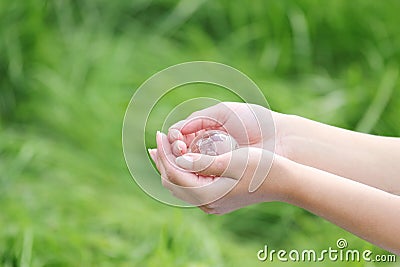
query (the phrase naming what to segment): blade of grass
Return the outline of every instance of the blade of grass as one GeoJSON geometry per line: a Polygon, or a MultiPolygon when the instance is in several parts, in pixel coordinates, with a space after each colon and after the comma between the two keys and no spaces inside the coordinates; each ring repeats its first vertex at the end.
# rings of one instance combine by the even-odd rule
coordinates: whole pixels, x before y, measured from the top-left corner
{"type": "Polygon", "coordinates": [[[199,1],[181,0],[170,13],[164,21],[164,22],[160,23],[160,26],[158,30],[158,34],[163,35],[166,33],[170,32],[172,30],[177,28],[186,22],[202,5],[205,1],[206,0],[199,1]]]}
{"type": "Polygon", "coordinates": [[[23,243],[21,255],[20,264],[21,267],[29,267],[31,262],[32,251],[33,243],[33,233],[32,229],[28,228],[29,229],[25,229],[23,239],[23,243]]]}
{"type": "Polygon", "coordinates": [[[375,96],[370,105],[357,125],[356,130],[360,132],[369,133],[371,132],[381,116],[390,99],[396,85],[398,78],[398,69],[393,67],[388,69],[384,74],[380,85],[375,96]]]}
{"type": "Polygon", "coordinates": [[[297,59],[295,62],[300,65],[299,67],[303,70],[309,68],[312,56],[311,53],[311,48],[308,25],[307,19],[303,11],[299,8],[293,7],[288,14],[289,21],[291,26],[293,38],[294,52],[295,56],[297,59]]]}

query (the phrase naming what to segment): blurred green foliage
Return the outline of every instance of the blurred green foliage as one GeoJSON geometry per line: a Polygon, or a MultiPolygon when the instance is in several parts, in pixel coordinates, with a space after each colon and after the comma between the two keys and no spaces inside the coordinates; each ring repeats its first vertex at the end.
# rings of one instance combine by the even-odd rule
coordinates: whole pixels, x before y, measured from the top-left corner
{"type": "MultiPolygon", "coordinates": [[[[124,111],[135,89],[151,75],[171,65],[186,61],[199,60],[217,61],[233,66],[250,76],[264,92],[272,109],[286,113],[293,113],[338,126],[381,135],[400,135],[399,86],[400,35],[400,1],[346,0],[317,1],[313,0],[291,1],[240,1],[218,0],[144,1],[68,0],[62,1],[19,0],[0,1],[0,266],[257,266],[256,252],[266,244],[274,248],[324,249],[335,244],[338,238],[345,237],[353,248],[370,249],[379,254],[383,251],[332,225],[298,208],[279,203],[260,204],[220,217],[205,215],[197,209],[178,209],[156,202],[141,191],[131,179],[124,163],[121,146],[121,130],[124,111]]],[[[320,264],[298,263],[294,266],[337,266],[329,262],[320,264]]],[[[337,263],[338,266],[368,266],[362,263],[337,263]]],[[[155,135],[149,132],[149,140],[155,135]]]]}

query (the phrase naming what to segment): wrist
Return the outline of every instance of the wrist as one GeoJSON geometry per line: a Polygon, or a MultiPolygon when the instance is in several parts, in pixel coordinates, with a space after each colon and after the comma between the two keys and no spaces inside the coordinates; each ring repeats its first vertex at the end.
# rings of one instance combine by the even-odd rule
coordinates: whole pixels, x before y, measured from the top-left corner
{"type": "Polygon", "coordinates": [[[265,182],[264,183],[262,188],[265,202],[272,201],[276,201],[292,203],[292,201],[296,187],[296,170],[298,164],[288,159],[281,156],[275,154],[274,157],[273,162],[265,182]]]}
{"type": "Polygon", "coordinates": [[[299,125],[302,118],[298,116],[279,113],[274,112],[273,118],[274,120],[276,136],[275,137],[275,153],[283,157],[291,160],[295,160],[296,156],[294,147],[296,147],[299,139],[300,139],[300,132],[299,125]]]}

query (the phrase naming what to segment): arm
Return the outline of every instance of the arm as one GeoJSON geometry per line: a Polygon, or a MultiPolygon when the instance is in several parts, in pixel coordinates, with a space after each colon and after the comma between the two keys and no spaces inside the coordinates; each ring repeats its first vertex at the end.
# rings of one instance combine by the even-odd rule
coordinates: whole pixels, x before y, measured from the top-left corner
{"type": "Polygon", "coordinates": [[[280,164],[286,170],[287,176],[283,182],[289,183],[287,186],[289,190],[285,201],[292,204],[303,208],[319,216],[320,216],[366,240],[399,255],[400,251],[400,223],[400,197],[360,183],[329,173],[310,167],[298,164],[281,157],[278,161],[284,161],[280,164]]]}
{"type": "Polygon", "coordinates": [[[224,102],[211,107],[194,113],[185,120],[171,127],[169,138],[175,155],[179,156],[187,152],[187,148],[196,131],[208,128],[217,128],[221,125],[227,128],[229,133],[237,139],[241,146],[252,146],[272,150],[274,146],[277,154],[299,163],[313,167],[356,181],[378,188],[390,193],[400,194],[400,178],[398,174],[400,170],[399,160],[400,156],[400,138],[383,137],[354,132],[320,123],[297,116],[281,114],[256,105],[228,102],[224,102]],[[238,133],[247,133],[252,142],[245,140],[239,136],[234,135],[238,133]],[[203,119],[206,117],[214,120],[203,119]]]}
{"type": "MultiPolygon", "coordinates": [[[[377,245],[396,253],[400,253],[400,228],[397,223],[400,219],[400,197],[390,193],[400,193],[400,180],[398,176],[400,166],[397,159],[400,155],[400,139],[375,136],[348,131],[295,116],[281,114],[270,111],[275,124],[275,129],[269,124],[253,126],[251,122],[268,120],[265,109],[259,106],[230,103],[224,103],[196,113],[190,117],[200,117],[196,121],[183,121],[182,125],[170,127],[179,134],[175,137],[172,130],[163,147],[173,147],[165,150],[171,159],[167,161],[158,141],[158,152],[151,152],[165,181],[171,181],[178,185],[197,187],[202,179],[195,176],[193,172],[203,174],[195,170],[202,164],[202,160],[191,163],[184,160],[179,156],[187,152],[175,149],[179,143],[186,148],[190,136],[199,130],[228,125],[235,126],[244,123],[248,135],[253,142],[241,141],[241,149],[209,159],[201,167],[207,166],[204,171],[205,175],[213,174],[218,177],[217,182],[209,185],[227,193],[213,201],[200,201],[205,205],[199,205],[205,212],[223,214],[253,203],[271,201],[284,201],[306,209],[377,245]],[[266,172],[267,178],[260,188],[253,193],[248,191],[248,184],[254,176],[262,174],[257,167],[271,161],[271,152],[266,145],[275,140],[275,154],[270,173],[266,172]],[[251,159],[249,164],[243,167],[239,164],[244,153],[248,153],[246,158],[251,159]],[[213,119],[217,118],[218,124],[209,123],[201,117],[203,113],[213,119]],[[227,166],[234,154],[239,161],[227,166]],[[174,167],[175,163],[190,173],[174,167]],[[232,116],[239,105],[242,110],[232,116]],[[255,112],[245,113],[247,108],[255,112]],[[269,139],[275,133],[276,129],[276,138],[269,139]],[[208,167],[208,162],[214,162],[208,167]],[[228,187],[233,185],[232,190],[228,187]]],[[[182,192],[164,181],[164,186],[168,188],[180,198],[192,200],[204,199],[211,191],[207,190],[195,192],[187,188],[182,192]]],[[[234,135],[236,127],[229,127],[234,130],[228,133],[234,135]]]]}
{"type": "Polygon", "coordinates": [[[175,158],[171,152],[168,141],[161,134],[158,138],[158,150],[151,150],[151,154],[161,173],[164,185],[179,197],[189,202],[203,200],[199,206],[204,212],[216,214],[223,214],[254,203],[274,201],[286,202],[298,206],[326,219],[354,234],[389,251],[400,254],[400,197],[366,185],[327,172],[303,165],[261,149],[255,148],[241,149],[215,157],[209,156],[202,156],[199,160],[198,155],[190,153],[185,156],[175,158]],[[206,182],[191,173],[195,168],[201,174],[207,175],[212,173],[220,176],[216,181],[208,180],[207,182],[210,187],[202,191],[195,191],[206,182]],[[267,175],[266,179],[259,189],[252,193],[248,191],[248,186],[251,180],[255,175],[267,175]],[[165,181],[171,181],[175,184],[185,187],[178,189],[165,181]],[[217,193],[222,193],[218,199],[207,201],[217,193]],[[269,172],[264,170],[271,160],[273,164],[269,172]],[[177,168],[174,162],[187,171],[177,168]],[[195,157],[195,160],[186,160],[191,157],[195,157]],[[250,158],[249,162],[242,159],[250,158]]]}
{"type": "Polygon", "coordinates": [[[372,186],[394,194],[400,194],[400,178],[398,174],[400,171],[400,138],[383,137],[355,132],[331,126],[296,116],[275,113],[274,120],[276,124],[278,142],[277,146],[279,149],[277,153],[296,162],[313,167],[372,186]]]}

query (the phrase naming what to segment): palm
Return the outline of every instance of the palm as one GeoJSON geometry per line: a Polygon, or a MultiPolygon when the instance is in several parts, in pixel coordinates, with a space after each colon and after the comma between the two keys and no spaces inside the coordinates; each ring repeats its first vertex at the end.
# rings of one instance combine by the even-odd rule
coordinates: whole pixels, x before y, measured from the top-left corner
{"type": "Polygon", "coordinates": [[[240,146],[249,146],[267,149],[271,150],[272,146],[274,142],[275,128],[272,116],[272,111],[260,106],[252,104],[248,105],[240,103],[224,103],[225,106],[231,110],[224,124],[221,128],[225,130],[236,139],[240,146]]]}
{"type": "Polygon", "coordinates": [[[170,141],[173,146],[174,155],[180,155],[186,153],[187,148],[195,136],[209,129],[216,129],[224,131],[231,135],[238,143],[240,147],[245,147],[250,146],[265,149],[270,151],[274,151],[275,146],[275,128],[273,118],[275,113],[261,106],[251,104],[231,102],[224,102],[208,108],[195,112],[185,120],[178,123],[171,127],[175,132],[179,132],[180,137],[174,136],[170,133],[170,141]]]}

